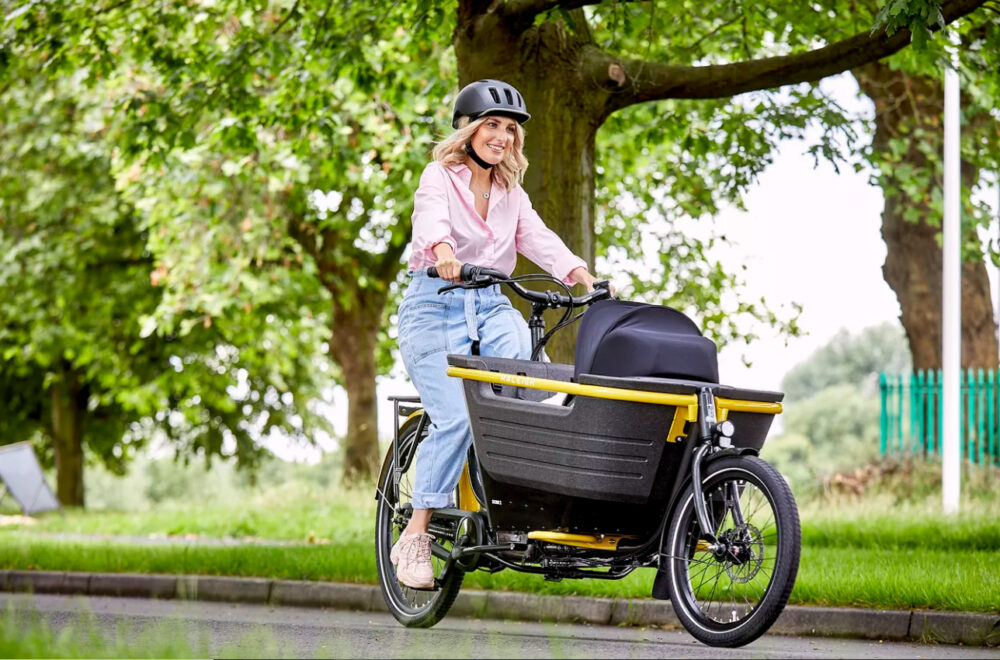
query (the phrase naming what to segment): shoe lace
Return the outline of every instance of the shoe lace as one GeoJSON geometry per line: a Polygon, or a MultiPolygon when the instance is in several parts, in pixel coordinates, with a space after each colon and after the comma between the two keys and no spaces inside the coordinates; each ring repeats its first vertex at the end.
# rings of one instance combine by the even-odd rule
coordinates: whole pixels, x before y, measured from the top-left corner
{"type": "Polygon", "coordinates": [[[416,538],[407,545],[407,560],[410,562],[417,562],[430,561],[431,553],[431,539],[427,537],[421,536],[422,537],[416,538]]]}

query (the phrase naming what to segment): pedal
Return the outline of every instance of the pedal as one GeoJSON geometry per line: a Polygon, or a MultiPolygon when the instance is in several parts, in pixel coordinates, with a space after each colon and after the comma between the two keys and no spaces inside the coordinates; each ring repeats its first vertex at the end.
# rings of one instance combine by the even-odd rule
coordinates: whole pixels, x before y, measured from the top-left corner
{"type": "Polygon", "coordinates": [[[427,592],[434,592],[440,590],[441,586],[439,581],[436,577],[434,581],[434,586],[430,588],[422,588],[412,587],[401,582],[397,580],[397,581],[401,587],[414,591],[427,592]]]}

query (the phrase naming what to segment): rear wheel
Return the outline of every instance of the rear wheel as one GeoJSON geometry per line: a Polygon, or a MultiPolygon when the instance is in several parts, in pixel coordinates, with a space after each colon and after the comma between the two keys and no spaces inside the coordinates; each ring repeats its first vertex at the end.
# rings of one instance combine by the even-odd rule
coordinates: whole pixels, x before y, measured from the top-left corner
{"type": "Polygon", "coordinates": [[[693,487],[687,487],[671,520],[667,546],[670,595],[676,612],[686,629],[701,642],[714,646],[739,647],[758,638],[773,624],[786,604],[794,584],[800,556],[800,529],[797,508],[789,487],[777,471],[761,459],[751,456],[720,458],[709,464],[701,484],[717,543],[713,547],[703,539],[695,512],[693,487]]]}
{"type": "MultiPolygon", "coordinates": [[[[398,583],[395,568],[390,560],[390,550],[409,521],[417,451],[426,434],[426,425],[421,436],[417,437],[420,416],[407,421],[399,431],[397,456],[400,466],[398,488],[394,487],[393,446],[389,448],[385,461],[389,465],[380,477],[377,498],[375,541],[375,554],[380,587],[389,610],[398,621],[408,627],[431,627],[444,617],[456,598],[464,578],[464,573],[456,567],[444,572],[445,560],[431,555],[438,589],[433,591],[415,590],[398,583]]],[[[453,540],[435,533],[437,544],[450,552],[453,540]]]]}

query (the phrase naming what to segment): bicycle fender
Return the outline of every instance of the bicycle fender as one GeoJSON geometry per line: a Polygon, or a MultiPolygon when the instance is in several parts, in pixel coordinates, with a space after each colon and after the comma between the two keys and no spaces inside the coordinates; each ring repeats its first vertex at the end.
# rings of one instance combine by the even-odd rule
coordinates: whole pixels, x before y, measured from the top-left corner
{"type": "Polygon", "coordinates": [[[703,464],[707,465],[718,459],[730,456],[741,456],[746,455],[759,456],[759,450],[749,447],[731,447],[711,453],[704,458],[703,464]]]}

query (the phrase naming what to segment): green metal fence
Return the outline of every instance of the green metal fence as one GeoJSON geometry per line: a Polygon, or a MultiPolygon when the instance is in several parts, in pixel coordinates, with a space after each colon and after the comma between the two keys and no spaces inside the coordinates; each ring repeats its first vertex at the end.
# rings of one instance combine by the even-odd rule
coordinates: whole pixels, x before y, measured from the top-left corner
{"type": "MultiPolygon", "coordinates": [[[[941,440],[941,399],[942,379],[941,370],[920,371],[903,374],[880,374],[881,412],[880,419],[880,450],[883,455],[919,455],[931,458],[939,455],[941,440]]],[[[1000,371],[970,369],[961,373],[962,422],[960,433],[961,457],[978,464],[990,463],[997,464],[1000,451],[1000,411],[997,406],[1000,395],[1000,371]]]]}

